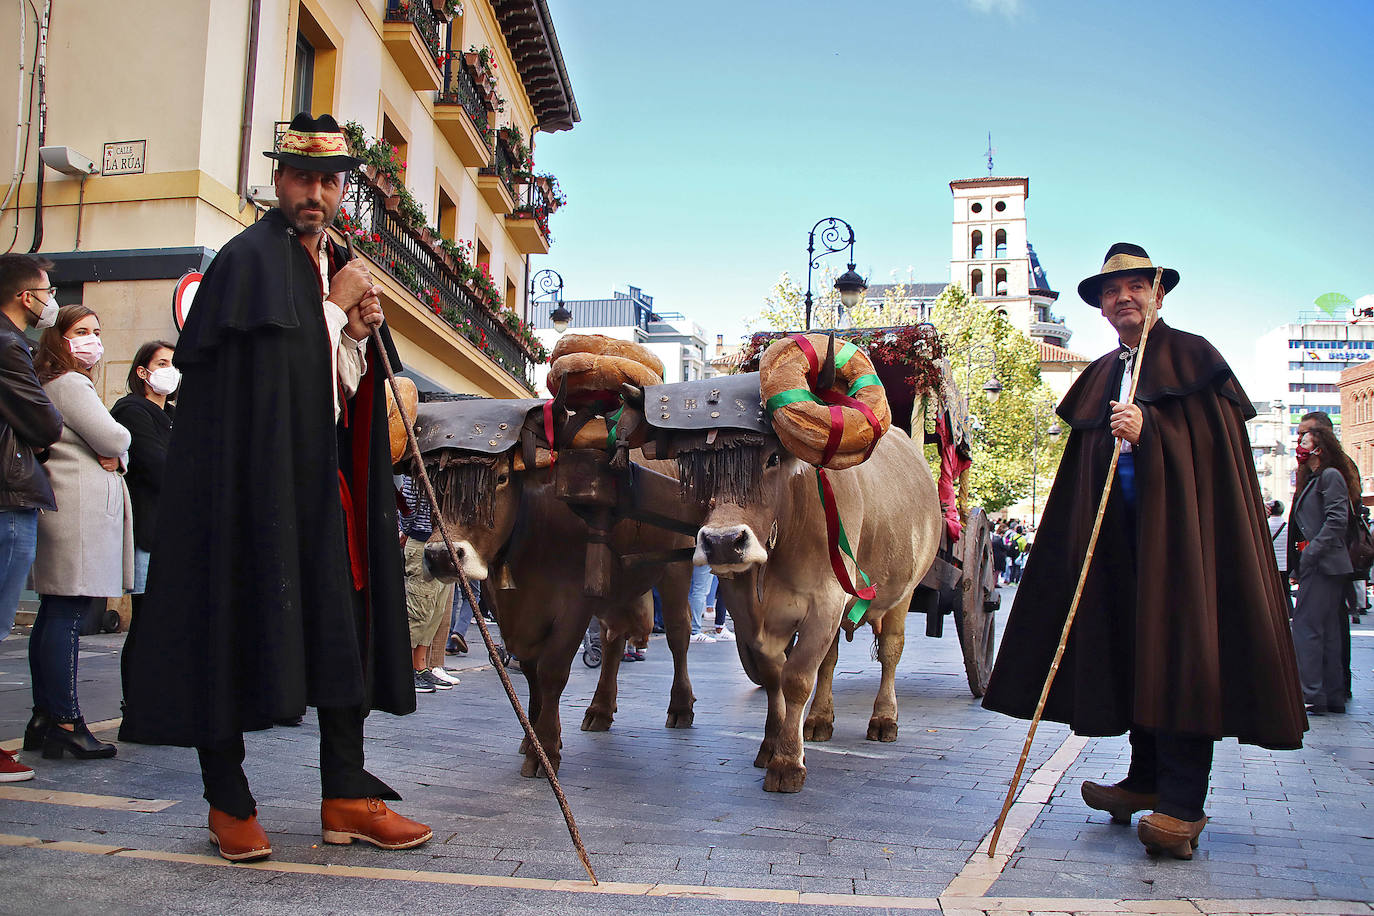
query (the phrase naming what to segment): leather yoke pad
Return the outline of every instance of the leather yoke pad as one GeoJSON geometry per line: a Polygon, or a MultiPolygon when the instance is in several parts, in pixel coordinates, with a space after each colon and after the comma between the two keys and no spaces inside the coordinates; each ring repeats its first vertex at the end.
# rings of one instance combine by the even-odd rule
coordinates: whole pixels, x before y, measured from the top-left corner
{"type": "Polygon", "coordinates": [[[441,449],[452,449],[487,454],[500,454],[519,444],[521,430],[530,414],[541,410],[548,399],[475,399],[462,401],[426,402],[419,405],[416,431],[421,455],[441,449]]]}
{"type": "Polygon", "coordinates": [[[771,422],[762,402],[758,372],[648,387],[644,389],[644,415],[650,427],[661,430],[688,431],[716,429],[731,429],[767,434],[772,434],[771,422]]]}

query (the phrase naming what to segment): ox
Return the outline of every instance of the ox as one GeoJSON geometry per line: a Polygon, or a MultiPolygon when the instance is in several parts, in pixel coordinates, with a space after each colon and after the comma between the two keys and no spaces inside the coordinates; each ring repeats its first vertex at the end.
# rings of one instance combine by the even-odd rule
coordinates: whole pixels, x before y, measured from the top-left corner
{"type": "MultiPolygon", "coordinates": [[[[594,616],[602,622],[603,664],[596,692],[581,725],[583,731],[609,730],[616,708],[617,674],[627,637],[647,637],[652,625],[651,587],[660,587],[667,641],[675,663],[666,727],[685,728],[692,725],[694,698],[685,665],[691,625],[687,602],[690,574],[689,560],[620,564],[613,570],[607,592],[598,598],[584,594],[588,526],[557,494],[554,468],[518,469],[513,452],[497,458],[490,498],[491,526],[451,510],[441,511],[468,579],[486,582],[505,643],[518,658],[529,687],[529,715],[536,734],[556,771],[562,758],[559,702],[582,638],[594,616]]],[[[624,519],[613,525],[608,542],[617,558],[633,554],[665,556],[668,550],[691,551],[691,537],[624,519]]],[[[452,582],[458,574],[438,534],[426,547],[426,559],[437,578],[452,582]]],[[[537,776],[540,770],[535,750],[522,741],[522,776],[537,776]]],[[[444,471],[438,471],[436,487],[444,486],[444,471]]]]}
{"type": "MultiPolygon", "coordinates": [[[[754,764],[767,770],[763,786],[768,791],[797,792],[805,782],[803,739],[823,741],[832,737],[834,712],[831,689],[842,617],[848,600],[834,576],[828,557],[825,520],[814,469],[786,451],[769,435],[762,446],[744,445],[734,463],[753,479],[751,486],[716,491],[698,536],[694,563],[709,566],[721,578],[720,591],[733,617],[742,660],[767,693],[768,709],[763,740],[754,764]],[[804,724],[801,715],[814,687],[816,696],[804,724]]],[[[937,490],[921,451],[904,432],[894,427],[880,440],[869,461],[850,469],[828,473],[853,552],[876,586],[877,596],[862,619],[876,631],[882,676],[867,734],[868,740],[895,741],[897,734],[895,668],[903,650],[906,615],[914,590],[933,561],[941,537],[937,490]]]]}

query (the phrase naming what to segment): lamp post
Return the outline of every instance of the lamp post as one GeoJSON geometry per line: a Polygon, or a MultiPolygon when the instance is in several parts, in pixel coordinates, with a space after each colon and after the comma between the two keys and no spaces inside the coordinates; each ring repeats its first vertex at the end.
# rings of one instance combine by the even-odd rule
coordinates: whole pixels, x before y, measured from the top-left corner
{"type": "MultiPolygon", "coordinates": [[[[1045,400],[1033,405],[1031,411],[1033,422],[1032,473],[1032,509],[1030,523],[1032,529],[1036,528],[1038,465],[1039,431],[1038,425],[1042,408],[1052,411],[1055,405],[1053,401],[1045,400]]],[[[1056,420],[1046,429],[1046,434],[1051,437],[1057,437],[1063,432],[1056,420]]]]}
{"type": "Polygon", "coordinates": [[[852,226],[842,219],[830,217],[819,220],[812,228],[808,237],[808,262],[807,285],[804,303],[805,315],[803,331],[810,331],[813,304],[812,289],[812,274],[822,256],[849,249],[849,260],[846,272],[835,281],[834,287],[840,294],[842,309],[852,309],[858,302],[867,288],[866,282],[855,270],[853,250],[855,238],[852,226]],[[819,229],[823,250],[816,252],[816,236],[819,229]]]}
{"type": "Polygon", "coordinates": [[[568,329],[573,313],[562,303],[563,279],[559,273],[551,269],[543,269],[530,276],[529,301],[531,313],[535,303],[541,299],[553,302],[554,307],[549,316],[554,330],[560,335],[568,329]]]}
{"type": "Polygon", "coordinates": [[[996,376],[996,350],[991,346],[974,342],[961,351],[965,357],[965,396],[967,404],[971,391],[972,383],[972,374],[975,368],[981,370],[992,370],[992,374],[982,388],[991,403],[995,403],[1003,390],[1003,386],[996,376]]]}

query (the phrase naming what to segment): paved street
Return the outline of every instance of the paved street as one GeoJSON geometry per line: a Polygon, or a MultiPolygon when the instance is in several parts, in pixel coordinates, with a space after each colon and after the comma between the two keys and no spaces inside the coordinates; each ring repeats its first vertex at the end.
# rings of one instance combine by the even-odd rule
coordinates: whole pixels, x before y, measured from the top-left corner
{"type": "MultiPolygon", "coordinates": [[[[902,733],[893,745],[863,740],[879,669],[865,637],[843,646],[835,687],[837,715],[834,739],[807,747],[808,782],[800,795],[768,795],[752,762],[761,735],[764,699],[743,675],[731,644],[697,645],[690,649],[697,721],[690,731],[662,728],[671,671],[664,638],[654,637],[647,661],[622,667],[619,712],[610,733],[577,731],[598,673],[576,662],[563,705],[566,747],[560,775],[602,887],[593,890],[577,860],[546,782],[518,776],[520,728],[485,657],[460,659],[461,686],[421,698],[417,715],[369,719],[368,766],[402,792],[398,810],[432,824],[435,840],[407,853],[320,843],[316,731],[313,723],[248,735],[248,773],[276,854],[263,865],[228,866],[208,844],[195,754],[188,750],[122,745],[114,761],[45,761],[30,753],[38,778],[0,787],[0,912],[377,913],[833,914],[899,912],[1374,913],[1374,735],[1371,696],[1374,632],[1367,617],[1355,637],[1356,696],[1348,715],[1316,718],[1303,751],[1283,753],[1219,744],[1208,807],[1212,820],[1194,862],[1149,859],[1130,830],[1083,806],[1077,791],[1082,779],[1119,779],[1128,755],[1125,738],[1082,741],[1054,724],[1042,727],[1027,769],[1028,785],[994,860],[978,851],[995,822],[1026,726],[982,710],[968,693],[952,625],[942,640],[924,638],[921,618],[914,616],[898,683],[902,733]]],[[[80,696],[88,719],[112,729],[119,705],[118,635],[83,639],[80,696]]],[[[29,707],[25,630],[0,646],[0,737],[16,748],[29,707]]]]}

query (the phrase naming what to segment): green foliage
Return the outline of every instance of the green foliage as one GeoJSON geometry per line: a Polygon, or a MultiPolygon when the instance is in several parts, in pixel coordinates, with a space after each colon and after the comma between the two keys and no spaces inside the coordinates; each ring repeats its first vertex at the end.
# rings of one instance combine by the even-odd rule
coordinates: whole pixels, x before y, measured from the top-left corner
{"type": "Polygon", "coordinates": [[[931,321],[943,332],[954,380],[969,399],[970,414],[975,418],[969,488],[969,505],[979,505],[993,513],[1031,495],[1032,466],[1037,470],[1036,491],[1038,507],[1042,507],[1067,438],[1067,428],[1057,437],[1047,433],[1058,420],[1053,411],[1058,398],[1040,379],[1038,346],[1035,341],[1011,325],[1005,317],[969,295],[959,285],[951,285],[939,296],[932,310],[931,321]],[[982,388],[995,374],[1003,389],[995,403],[982,388]]]}
{"type": "MultiPolygon", "coordinates": [[[[765,300],[760,312],[748,318],[746,324],[749,330],[797,331],[802,329],[805,322],[804,289],[784,271],[765,300]]],[[[889,290],[880,306],[861,301],[852,309],[845,310],[844,319],[847,327],[885,327],[912,323],[914,319],[904,301],[906,292],[901,288],[889,290]]],[[[839,323],[840,296],[833,286],[838,272],[828,267],[817,272],[813,279],[812,328],[836,328],[839,323]]]]}

